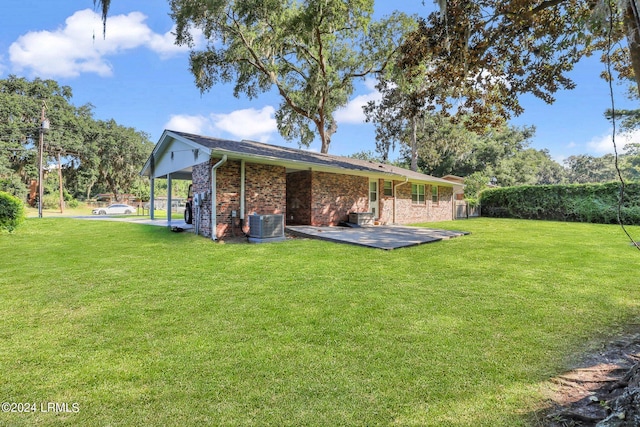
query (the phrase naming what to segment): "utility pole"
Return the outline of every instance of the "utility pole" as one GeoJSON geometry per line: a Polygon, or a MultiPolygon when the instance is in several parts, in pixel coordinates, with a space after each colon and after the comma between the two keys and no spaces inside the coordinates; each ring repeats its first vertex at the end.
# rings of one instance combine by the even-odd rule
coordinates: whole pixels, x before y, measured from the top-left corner
{"type": "Polygon", "coordinates": [[[57,153],[58,168],[59,190],[59,196],[60,214],[64,213],[64,204],[63,183],[63,179],[61,165],[61,154],[59,150],[57,153]]]}
{"type": "Polygon", "coordinates": [[[39,175],[38,190],[39,188],[38,214],[39,218],[42,218],[43,202],[43,186],[44,170],[43,160],[44,156],[43,154],[44,148],[44,135],[45,131],[49,129],[49,121],[45,117],[45,112],[46,104],[44,99],[42,103],[40,130],[39,135],[39,175]]]}

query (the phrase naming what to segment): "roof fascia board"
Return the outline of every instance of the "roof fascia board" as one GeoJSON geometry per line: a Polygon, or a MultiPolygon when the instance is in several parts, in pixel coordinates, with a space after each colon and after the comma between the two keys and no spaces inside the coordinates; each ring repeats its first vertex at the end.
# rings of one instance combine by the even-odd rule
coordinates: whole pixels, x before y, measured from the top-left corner
{"type": "Polygon", "coordinates": [[[442,186],[453,187],[453,183],[439,178],[427,179],[422,180],[402,174],[382,171],[350,169],[335,166],[321,165],[316,163],[291,160],[287,160],[270,156],[258,156],[240,153],[235,151],[215,149],[211,153],[212,157],[227,155],[230,160],[243,160],[261,164],[273,164],[294,169],[307,170],[332,173],[338,173],[357,176],[363,176],[373,178],[387,179],[387,180],[395,178],[412,182],[431,183],[436,183],[442,186]]]}
{"type": "MultiPolygon", "coordinates": [[[[200,151],[204,157],[211,157],[211,150],[208,148],[189,139],[167,130],[165,130],[162,135],[159,141],[154,148],[151,154],[145,163],[140,173],[141,176],[147,176],[151,177],[150,167],[152,158],[159,158],[168,148],[172,141],[178,141],[184,144],[200,151]]],[[[155,174],[153,178],[157,178],[160,176],[164,176],[164,174],[155,174]]]]}

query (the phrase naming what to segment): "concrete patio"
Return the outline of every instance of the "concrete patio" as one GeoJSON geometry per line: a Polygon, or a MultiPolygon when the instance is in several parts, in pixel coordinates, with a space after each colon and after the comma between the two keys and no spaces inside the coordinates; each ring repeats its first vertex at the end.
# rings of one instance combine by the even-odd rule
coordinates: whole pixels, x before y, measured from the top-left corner
{"type": "Polygon", "coordinates": [[[292,226],[287,226],[286,231],[295,236],[318,239],[340,243],[345,243],[388,250],[441,241],[469,234],[468,232],[416,227],[388,225],[355,228],[345,227],[292,226]]]}

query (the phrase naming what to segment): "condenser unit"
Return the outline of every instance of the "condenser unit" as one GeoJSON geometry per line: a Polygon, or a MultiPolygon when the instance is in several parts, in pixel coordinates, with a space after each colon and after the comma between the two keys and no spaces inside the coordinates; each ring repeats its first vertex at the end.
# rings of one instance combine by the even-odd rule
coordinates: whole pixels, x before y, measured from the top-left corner
{"type": "Polygon", "coordinates": [[[249,215],[249,241],[255,243],[267,242],[284,240],[284,216],[281,214],[271,214],[267,215],[249,215]]]}

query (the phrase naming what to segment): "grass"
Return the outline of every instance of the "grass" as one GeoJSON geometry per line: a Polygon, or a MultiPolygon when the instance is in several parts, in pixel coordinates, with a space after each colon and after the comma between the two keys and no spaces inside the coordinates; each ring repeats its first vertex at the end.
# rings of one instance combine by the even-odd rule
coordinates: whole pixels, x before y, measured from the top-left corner
{"type": "Polygon", "coordinates": [[[30,219],[12,235],[1,235],[0,318],[0,401],[37,403],[37,413],[0,413],[0,425],[23,426],[253,425],[294,426],[356,425],[441,426],[535,426],[535,414],[544,404],[542,391],[550,377],[568,368],[578,354],[638,323],[640,301],[637,253],[617,226],[487,219],[441,223],[434,226],[471,231],[471,236],[391,252],[296,238],[276,245],[216,244],[207,239],[154,226],[61,218],[30,219]],[[79,412],[40,412],[40,403],[77,403],[79,412]]]}

